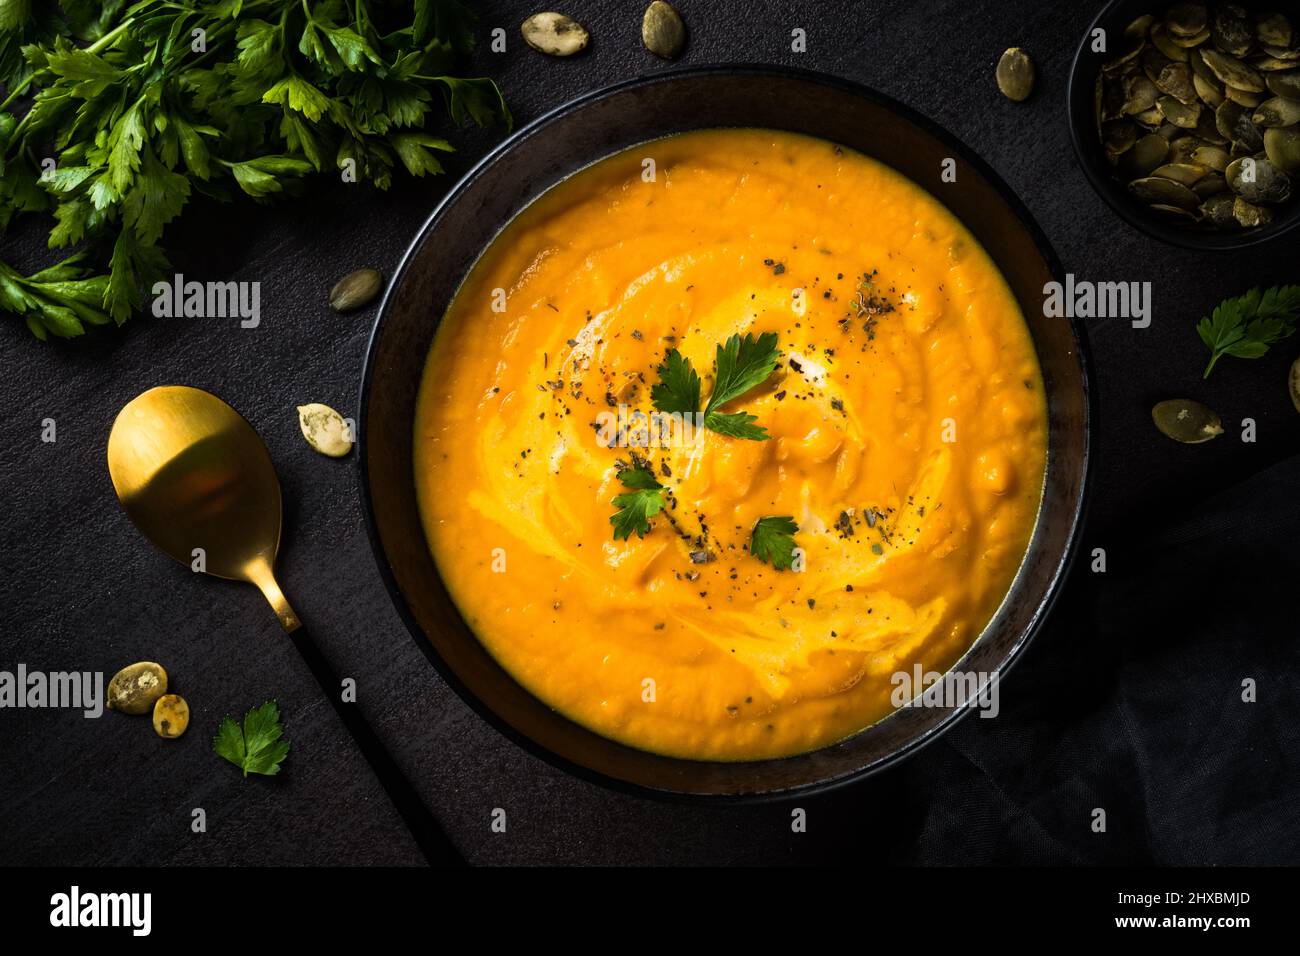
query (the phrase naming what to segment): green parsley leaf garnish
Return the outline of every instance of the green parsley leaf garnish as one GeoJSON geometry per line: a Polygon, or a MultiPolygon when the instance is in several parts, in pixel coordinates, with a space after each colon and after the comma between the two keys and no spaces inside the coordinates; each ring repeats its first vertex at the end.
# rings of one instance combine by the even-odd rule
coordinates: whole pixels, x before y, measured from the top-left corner
{"type": "MultiPolygon", "coordinates": [[[[725,404],[742,396],[763,383],[775,371],[778,360],[777,333],[767,332],[755,338],[750,332],[744,335],[734,334],[717,347],[715,362],[715,386],[703,411],[703,426],[725,436],[754,440],[766,440],[770,437],[764,428],[755,424],[757,417],[744,412],[724,413],[717,410],[725,404]]],[[[700,378],[687,360],[675,348],[666,354],[664,363],[657,367],[661,381],[652,388],[652,402],[657,410],[669,413],[697,414],[700,401],[700,378]]]]}
{"type": "Polygon", "coordinates": [[[650,520],[666,506],[663,496],[664,488],[655,478],[651,470],[639,465],[618,472],[618,477],[624,486],[631,490],[615,497],[611,504],[620,509],[608,519],[614,527],[614,539],[627,539],[634,533],[643,538],[650,528],[650,520]]]}
{"type": "Polygon", "coordinates": [[[272,700],[247,712],[242,727],[229,716],[224,718],[213,741],[213,748],[216,753],[242,770],[245,777],[250,773],[276,775],[290,748],[289,741],[281,739],[283,732],[277,702],[272,700]]]}
{"type": "Polygon", "coordinates": [[[689,361],[682,356],[678,350],[672,349],[666,353],[664,363],[655,368],[661,380],[651,388],[652,405],[661,412],[694,415],[700,410],[701,380],[689,361]]]}
{"type": "Polygon", "coordinates": [[[776,570],[788,570],[793,566],[796,546],[793,535],[798,531],[798,526],[791,516],[772,516],[759,519],[752,531],[750,546],[750,553],[760,561],[771,564],[776,570]]]}
{"type": "Polygon", "coordinates": [[[145,305],[146,291],[172,270],[161,245],[165,231],[197,194],[227,202],[242,194],[261,201],[301,191],[308,175],[388,188],[398,168],[415,177],[443,172],[439,156],[453,147],[433,130],[439,100],[453,126],[511,124],[510,114],[492,80],[449,75],[474,46],[473,15],[459,0],[418,0],[404,5],[372,0],[149,0],[61,3],[0,0],[0,231],[25,212],[51,214],[50,249],[83,246],[73,256],[28,276],[0,261],[0,310],[20,315],[37,339],[81,336],[87,324],[121,323],[145,305]]]}
{"type": "Polygon", "coordinates": [[[1271,345],[1295,333],[1295,323],[1300,314],[1300,284],[1262,290],[1255,288],[1240,296],[1226,299],[1215,308],[1211,316],[1202,318],[1197,326],[1197,332],[1212,354],[1202,377],[1206,379],[1221,356],[1226,355],[1243,358],[1257,358],[1265,354],[1271,345]]]}

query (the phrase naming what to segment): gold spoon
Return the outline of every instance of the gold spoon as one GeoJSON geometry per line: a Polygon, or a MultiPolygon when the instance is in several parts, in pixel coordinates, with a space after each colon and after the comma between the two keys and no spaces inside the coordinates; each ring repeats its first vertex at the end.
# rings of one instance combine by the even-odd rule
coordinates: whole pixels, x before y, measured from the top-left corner
{"type": "Polygon", "coordinates": [[[430,863],[462,862],[426,807],[354,704],[345,701],[335,671],[310,639],[274,577],[282,520],[281,491],[267,448],[251,425],[226,403],[206,391],[186,386],[164,386],[148,390],[124,406],[112,426],[107,451],[109,470],[120,503],[138,529],[165,553],[189,567],[219,577],[254,583],[263,593],[393,801],[430,863]]]}

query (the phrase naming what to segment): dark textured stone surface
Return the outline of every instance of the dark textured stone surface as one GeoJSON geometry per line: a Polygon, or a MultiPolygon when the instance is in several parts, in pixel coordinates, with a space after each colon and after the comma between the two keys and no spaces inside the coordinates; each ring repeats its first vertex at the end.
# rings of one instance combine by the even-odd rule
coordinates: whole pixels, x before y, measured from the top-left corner
{"type": "MultiPolygon", "coordinates": [[[[1172,859],[1194,862],[1277,859],[1276,850],[1232,842],[1211,823],[1197,836],[1164,843],[1138,818],[1123,824],[1129,839],[1089,840],[1086,814],[1107,792],[1138,786],[1115,768],[1058,766],[1063,757],[1027,747],[1016,722],[971,720],[900,768],[835,794],[799,801],[811,815],[808,834],[791,835],[788,804],[700,809],[638,800],[579,782],[526,755],[492,731],[440,682],[393,612],[370,557],[356,493],[355,462],[319,458],[300,439],[293,406],[319,400],[352,414],[372,311],[339,317],[326,308],[326,291],[339,276],[362,264],[390,272],[437,197],[454,183],[454,176],[400,184],[387,194],[328,184],[311,200],[271,207],[196,205],[166,239],[187,277],[261,282],[262,327],[243,331],[234,321],[133,319],[122,331],[69,345],[40,346],[14,321],[0,321],[3,524],[1,543],[0,668],[113,670],[139,658],[163,661],[194,710],[189,734],[173,743],[155,738],[146,721],[113,714],[91,721],[65,711],[0,711],[0,863],[419,863],[419,858],[391,807],[255,590],[190,574],[144,543],[114,502],[103,454],[109,425],[122,403],[154,384],[185,383],[216,391],[252,421],[267,442],[286,493],[286,530],[279,565],[283,587],[340,673],[357,678],[362,706],[471,862],[796,862],[849,856],[859,861],[979,862],[1172,859]],[[218,718],[275,696],[281,701],[294,749],[281,778],[245,780],[209,752],[218,718]],[[969,787],[967,815],[935,817],[930,800],[969,787]],[[508,833],[489,832],[492,808],[507,809],[508,833]],[[191,808],[207,810],[208,833],[190,833],[191,808]],[[40,422],[57,420],[58,442],[40,442],[40,422]]],[[[1155,323],[1141,332],[1118,320],[1090,325],[1101,414],[1093,508],[1083,545],[1110,547],[1115,574],[1125,574],[1124,540],[1300,448],[1300,424],[1283,387],[1294,344],[1256,362],[1225,361],[1207,384],[1199,379],[1205,355],[1191,325],[1212,303],[1249,285],[1296,281],[1294,248],[1205,256],[1158,246],[1123,225],[1091,192],[1070,150],[1063,94],[1070,63],[1092,3],[792,3],[679,0],[691,37],[680,65],[744,61],[817,68],[879,88],[945,125],[982,155],[1026,201],[1069,271],[1098,280],[1151,279],[1155,284],[1155,323]],[[1194,450],[1162,440],[1149,425],[1152,401],[1183,393],[1211,403],[1230,427],[1225,438],[1194,450]],[[1038,64],[1038,89],[1024,105],[1002,99],[992,77],[997,57],[1010,45],[1025,46],[1038,64]],[[1243,416],[1259,422],[1255,445],[1235,440],[1243,416]],[[790,53],[791,28],[807,29],[808,53],[790,53]]],[[[505,27],[509,52],[476,54],[478,68],[497,77],[520,123],[590,88],[668,67],[640,47],[640,4],[581,2],[562,7],[592,30],[591,49],[573,60],[550,60],[524,47],[516,28],[532,6],[484,3],[480,35],[505,27]]],[[[1091,575],[1078,568],[1066,600],[1002,689],[1004,705],[1086,737],[1099,701],[1076,682],[1140,665],[1167,670],[1180,652],[1169,640],[1134,664],[1108,635],[1076,626],[1098,597],[1091,575]]],[[[4,258],[31,267],[45,259],[41,228],[1,237],[4,258]]],[[[499,134],[459,133],[452,173],[462,172],[499,134]]],[[[1144,778],[1142,808],[1182,782],[1144,778]]]]}

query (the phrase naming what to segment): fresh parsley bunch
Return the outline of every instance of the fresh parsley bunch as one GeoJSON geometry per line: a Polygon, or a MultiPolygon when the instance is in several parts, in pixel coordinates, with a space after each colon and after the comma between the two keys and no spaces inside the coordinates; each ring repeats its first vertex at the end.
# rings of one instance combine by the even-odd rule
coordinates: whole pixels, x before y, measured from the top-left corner
{"type": "Polygon", "coordinates": [[[473,46],[472,14],[456,0],[136,0],[0,1],[0,82],[9,94],[0,106],[0,231],[20,212],[50,212],[54,219],[49,248],[81,247],[56,265],[26,277],[0,261],[0,308],[21,315],[37,338],[77,336],[90,324],[122,323],[144,303],[144,290],[170,269],[159,239],[195,192],[228,201],[242,193],[260,201],[295,190],[312,173],[348,174],[386,190],[398,165],[415,177],[442,171],[436,153],[453,149],[447,140],[425,131],[430,112],[439,98],[456,126],[512,121],[493,81],[452,76],[456,61],[473,46]]]}

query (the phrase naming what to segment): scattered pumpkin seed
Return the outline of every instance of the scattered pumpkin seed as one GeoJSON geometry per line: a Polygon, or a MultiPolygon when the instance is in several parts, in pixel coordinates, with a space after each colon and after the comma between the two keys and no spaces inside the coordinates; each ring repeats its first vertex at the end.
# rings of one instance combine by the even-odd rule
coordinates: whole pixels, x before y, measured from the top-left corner
{"type": "Polygon", "coordinates": [[[1298,412],[1300,412],[1300,358],[1298,358],[1291,367],[1288,381],[1291,398],[1298,412]]]}
{"type": "Polygon", "coordinates": [[[1023,49],[1016,47],[1007,49],[1001,56],[996,69],[996,78],[999,89],[1009,99],[1020,102],[1028,98],[1032,92],[1035,81],[1035,68],[1029,56],[1023,49]]]}
{"type": "Polygon", "coordinates": [[[528,45],[545,54],[560,57],[571,56],[586,48],[589,41],[588,31],[577,21],[563,14],[552,12],[541,12],[529,17],[521,26],[521,32],[528,45]]]}
{"type": "Polygon", "coordinates": [[[118,671],[109,682],[107,693],[107,707],[128,714],[138,715],[148,713],[160,697],[166,693],[168,682],[167,672],[162,666],[154,662],[139,662],[127,666],[118,671]]]}
{"type": "Polygon", "coordinates": [[[329,406],[317,403],[312,403],[297,407],[302,434],[312,448],[322,454],[332,457],[342,457],[347,455],[353,444],[350,430],[340,414],[329,406]]]}
{"type": "Polygon", "coordinates": [[[642,37],[645,47],[652,53],[664,59],[674,59],[683,51],[686,41],[686,30],[682,19],[673,6],[663,0],[655,0],[647,8],[644,14],[642,26],[642,37]]]}
{"type": "Polygon", "coordinates": [[[189,708],[187,703],[180,695],[166,694],[159,698],[154,705],[152,721],[156,733],[161,737],[172,740],[182,735],[188,727],[189,719],[189,708]]]}
{"type": "Polygon", "coordinates": [[[1154,422],[1161,433],[1178,442],[1193,444],[1206,442],[1223,433],[1223,429],[1218,415],[1203,404],[1187,399],[1171,399],[1156,404],[1151,411],[1154,422]]]}
{"type": "Polygon", "coordinates": [[[345,276],[334,285],[329,294],[329,305],[337,312],[347,312],[362,308],[374,300],[383,287],[383,278],[381,273],[372,268],[360,268],[345,276]]]}

